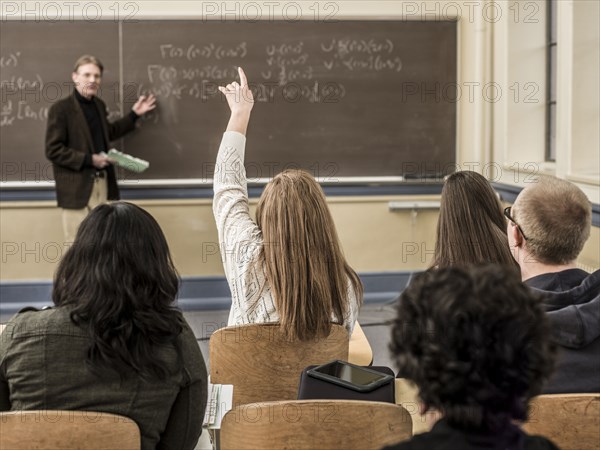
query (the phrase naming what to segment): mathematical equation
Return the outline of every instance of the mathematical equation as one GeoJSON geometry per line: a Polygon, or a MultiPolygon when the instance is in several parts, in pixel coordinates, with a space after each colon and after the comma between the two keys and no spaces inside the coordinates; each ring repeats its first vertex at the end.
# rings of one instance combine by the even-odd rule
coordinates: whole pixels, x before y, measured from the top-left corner
{"type": "Polygon", "coordinates": [[[16,121],[30,120],[37,121],[46,121],[48,117],[48,113],[49,107],[45,106],[33,105],[28,104],[28,102],[23,100],[17,101],[8,100],[8,101],[2,103],[0,110],[0,127],[5,127],[14,125],[16,121]]]}
{"type": "MultiPolygon", "coordinates": [[[[305,100],[309,102],[338,101],[346,95],[344,83],[327,81],[323,76],[329,73],[333,75],[341,73],[398,72],[402,71],[402,59],[395,52],[395,44],[389,39],[363,39],[335,38],[320,43],[316,50],[310,50],[303,40],[283,43],[267,43],[258,53],[264,52],[264,63],[259,76],[259,81],[250,86],[257,102],[270,102],[279,96],[289,101],[305,100]]],[[[147,79],[137,93],[150,92],[160,98],[180,100],[184,98],[205,101],[218,94],[218,86],[237,77],[237,65],[243,65],[250,52],[247,41],[241,41],[221,46],[215,43],[178,45],[167,43],[158,45],[159,62],[146,65],[147,79]]]]}

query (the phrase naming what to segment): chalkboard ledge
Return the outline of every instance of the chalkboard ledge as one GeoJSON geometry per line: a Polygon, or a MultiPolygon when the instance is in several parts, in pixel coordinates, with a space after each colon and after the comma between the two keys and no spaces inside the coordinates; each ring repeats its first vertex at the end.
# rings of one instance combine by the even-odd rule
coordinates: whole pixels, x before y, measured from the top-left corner
{"type": "MultiPolygon", "coordinates": [[[[322,185],[326,196],[374,196],[397,195],[440,195],[442,188],[442,182],[425,181],[419,182],[413,180],[393,183],[388,182],[379,184],[372,181],[371,184],[352,183],[346,179],[344,182],[328,183],[322,185]]],[[[212,183],[207,183],[196,186],[174,186],[170,185],[158,186],[143,185],[139,184],[133,185],[125,183],[120,185],[121,196],[122,200],[183,199],[212,198],[213,194],[212,183]]],[[[4,182],[0,187],[0,202],[25,201],[55,201],[54,183],[50,182],[39,183],[34,186],[25,186],[25,183],[20,183],[20,187],[12,186],[8,187],[4,182]]],[[[264,187],[264,183],[249,183],[248,192],[250,198],[255,198],[260,196],[264,187]]]]}

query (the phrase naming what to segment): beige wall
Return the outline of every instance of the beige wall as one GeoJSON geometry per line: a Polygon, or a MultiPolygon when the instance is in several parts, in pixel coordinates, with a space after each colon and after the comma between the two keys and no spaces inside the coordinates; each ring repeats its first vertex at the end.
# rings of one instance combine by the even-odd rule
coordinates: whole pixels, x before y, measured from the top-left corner
{"type": "MultiPolygon", "coordinates": [[[[431,260],[434,245],[438,210],[418,210],[390,211],[389,203],[394,201],[415,202],[438,200],[437,196],[391,196],[387,197],[333,197],[328,200],[344,251],[350,264],[359,272],[401,271],[426,268],[431,260]]],[[[63,242],[60,212],[51,202],[0,204],[0,238],[2,245],[2,260],[0,264],[0,281],[29,280],[50,280],[59,259],[66,248],[63,242]]],[[[168,240],[176,265],[182,276],[223,276],[223,270],[218,249],[217,234],[210,200],[180,200],[176,201],[143,201],[135,202],[151,213],[160,224],[168,240]]],[[[582,268],[589,270],[600,268],[600,228],[593,226],[591,235],[578,261],[582,268]]],[[[253,200],[252,212],[257,200],[253,200]]]]}
{"type": "Polygon", "coordinates": [[[578,264],[581,268],[590,272],[600,268],[600,227],[592,227],[591,233],[590,237],[578,259],[578,264]]]}
{"type": "Polygon", "coordinates": [[[600,1],[578,1],[573,3],[572,58],[572,102],[573,106],[572,115],[572,129],[571,142],[567,144],[570,150],[567,177],[575,181],[600,184],[600,50],[600,1]]]}
{"type": "MultiPolygon", "coordinates": [[[[371,272],[405,270],[424,268],[430,259],[434,241],[437,210],[390,212],[388,205],[391,200],[435,200],[435,197],[354,197],[336,197],[328,199],[345,253],[351,265],[359,272],[371,272]]],[[[18,280],[50,280],[62,253],[66,250],[62,233],[60,211],[52,202],[32,203],[0,203],[0,237],[2,244],[1,281],[18,280]]],[[[182,276],[223,276],[223,270],[218,248],[217,233],[210,200],[174,201],[140,201],[136,203],[148,210],[159,222],[168,240],[176,265],[182,276]]],[[[252,201],[252,211],[257,202],[252,201]]]]}
{"type": "Polygon", "coordinates": [[[492,142],[492,157],[501,171],[493,175],[495,181],[523,186],[532,181],[531,174],[550,174],[573,181],[582,189],[593,203],[600,204],[600,93],[600,61],[598,51],[600,44],[600,2],[583,0],[561,0],[557,2],[557,74],[556,162],[545,161],[546,43],[546,0],[533,0],[524,2],[501,1],[495,2],[503,11],[502,18],[493,25],[493,77],[504,94],[499,101],[491,102],[492,122],[490,138],[492,142]]]}

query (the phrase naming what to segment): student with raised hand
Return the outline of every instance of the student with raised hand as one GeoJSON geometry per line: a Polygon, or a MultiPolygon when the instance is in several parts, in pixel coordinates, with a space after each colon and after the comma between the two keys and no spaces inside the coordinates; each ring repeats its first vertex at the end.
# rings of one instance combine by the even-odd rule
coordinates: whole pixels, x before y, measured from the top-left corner
{"type": "Polygon", "coordinates": [[[398,303],[397,315],[392,328],[391,352],[401,373],[418,386],[423,414],[432,408],[443,416],[430,431],[390,447],[386,450],[444,450],[448,449],[473,450],[557,450],[556,446],[544,437],[526,435],[514,421],[526,421],[530,399],[540,393],[543,382],[550,374],[553,367],[555,348],[550,339],[550,327],[539,295],[522,284],[517,273],[510,268],[493,265],[480,267],[448,267],[419,274],[403,292],[398,303]]]}
{"type": "Polygon", "coordinates": [[[478,173],[471,171],[458,171],[448,176],[445,181],[441,196],[440,210],[436,234],[436,241],[432,267],[466,266],[472,264],[493,263],[511,267],[518,270],[506,241],[506,223],[502,213],[502,206],[496,194],[488,180],[478,173]]]}
{"type": "Polygon", "coordinates": [[[140,428],[142,450],[167,449],[193,449],[199,439],[207,397],[207,371],[196,338],[180,311],[173,306],[178,291],[179,277],[173,265],[166,240],[158,224],[150,214],[131,203],[118,202],[97,206],[82,222],[73,244],[62,259],[55,275],[52,297],[56,307],[40,311],[30,308],[19,313],[8,323],[0,338],[0,411],[43,410],[82,410],[116,414],[132,418],[140,428]]]}
{"type": "Polygon", "coordinates": [[[256,222],[250,217],[244,161],[246,133],[254,101],[244,71],[239,68],[240,84],[235,81],[219,89],[225,96],[232,112],[219,149],[214,180],[214,196],[213,207],[225,270],[232,294],[232,304],[228,324],[233,325],[252,323],[280,322],[283,332],[289,337],[305,340],[328,337],[332,323],[343,324],[351,334],[362,300],[362,284],[343,256],[336,230],[321,187],[311,175],[301,170],[287,170],[277,175],[266,185],[256,210],[256,222]]]}

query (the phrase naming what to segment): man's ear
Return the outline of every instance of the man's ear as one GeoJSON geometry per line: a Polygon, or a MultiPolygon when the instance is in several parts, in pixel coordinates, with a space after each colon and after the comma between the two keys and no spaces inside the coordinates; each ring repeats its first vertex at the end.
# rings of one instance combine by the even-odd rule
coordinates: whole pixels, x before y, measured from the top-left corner
{"type": "Polygon", "coordinates": [[[511,224],[511,230],[513,241],[514,242],[516,247],[522,247],[524,243],[523,234],[519,231],[519,227],[514,224],[511,224]]]}
{"type": "Polygon", "coordinates": [[[72,72],[72,81],[75,82],[76,82],[77,73],[76,72],[72,72]]]}

